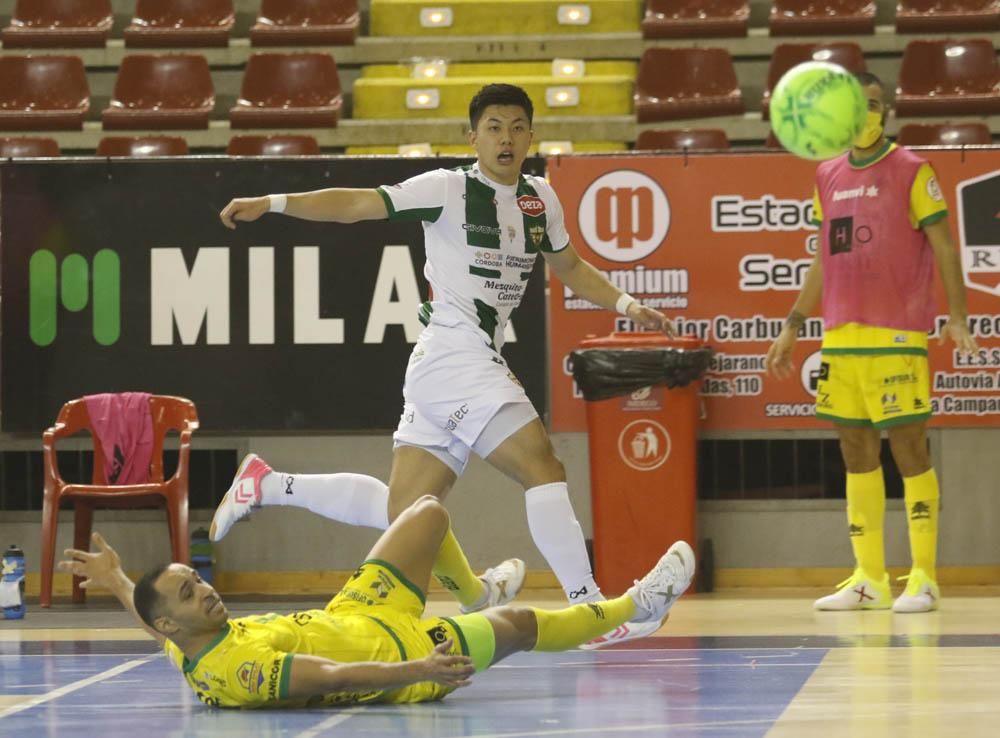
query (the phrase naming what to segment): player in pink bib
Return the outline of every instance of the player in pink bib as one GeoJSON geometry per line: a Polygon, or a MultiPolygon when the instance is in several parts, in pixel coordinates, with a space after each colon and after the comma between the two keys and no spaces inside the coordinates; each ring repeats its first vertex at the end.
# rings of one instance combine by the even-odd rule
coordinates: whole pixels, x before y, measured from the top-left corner
{"type": "Polygon", "coordinates": [[[815,222],[820,228],[820,246],[784,329],[768,351],[767,364],[779,378],[791,374],[791,353],[803,323],[822,297],[824,335],[815,415],[835,423],[847,472],[846,490],[849,532],[856,561],[854,573],[835,593],[815,601],[817,610],[892,609],[896,612],[923,612],[936,609],[940,596],[935,573],[939,487],[927,448],[926,424],[931,415],[927,339],[935,318],[934,265],[939,269],[948,299],[949,318],[940,338],[950,337],[960,351],[974,351],[977,347],[968,330],[966,302],[959,261],[948,223],[945,199],[929,162],[885,139],[884,126],[888,110],[881,81],[871,73],[858,74],[868,101],[867,123],[849,152],[818,166],[814,200],[815,222]],[[884,560],[883,527],[885,507],[885,489],[880,457],[882,428],[887,431],[892,454],[902,476],[913,563],[905,591],[893,603],[884,560]]]}

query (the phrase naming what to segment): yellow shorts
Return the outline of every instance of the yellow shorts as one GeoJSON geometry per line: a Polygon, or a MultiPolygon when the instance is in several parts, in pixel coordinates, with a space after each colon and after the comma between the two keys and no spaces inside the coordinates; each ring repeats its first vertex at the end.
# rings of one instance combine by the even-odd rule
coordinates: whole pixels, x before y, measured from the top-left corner
{"type": "Polygon", "coordinates": [[[829,353],[824,350],[817,387],[816,417],[845,425],[861,425],[881,428],[928,420],[931,415],[929,369],[927,355],[914,354],[873,354],[829,353]]]}

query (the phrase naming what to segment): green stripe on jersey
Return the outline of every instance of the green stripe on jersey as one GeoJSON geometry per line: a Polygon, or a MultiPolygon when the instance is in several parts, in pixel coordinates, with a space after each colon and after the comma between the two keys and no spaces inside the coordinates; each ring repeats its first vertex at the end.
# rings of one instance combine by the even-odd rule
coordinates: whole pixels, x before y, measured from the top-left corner
{"type": "Polygon", "coordinates": [[[502,273],[498,270],[479,267],[470,265],[469,270],[470,274],[486,278],[491,278],[498,279],[502,277],[502,273]]]}
{"type": "Polygon", "coordinates": [[[474,299],[474,303],[479,321],[479,327],[491,338],[490,347],[495,350],[495,332],[500,319],[497,310],[479,299],[474,299]]]}
{"type": "MultiPolygon", "coordinates": [[[[536,253],[540,250],[544,252],[552,252],[553,248],[547,233],[547,219],[544,211],[537,216],[532,216],[522,211],[523,225],[526,253],[536,253]]],[[[520,176],[515,197],[528,196],[538,197],[537,191],[529,184],[525,177],[520,176]]]]}
{"type": "Polygon", "coordinates": [[[386,206],[388,215],[387,219],[394,222],[405,221],[419,221],[436,222],[443,211],[444,207],[422,208],[417,208],[397,211],[394,206],[390,197],[381,185],[376,189],[386,206]]]}
{"type": "Polygon", "coordinates": [[[421,323],[426,326],[429,325],[433,309],[432,303],[428,301],[421,304],[419,309],[418,318],[421,323]]]}
{"type": "Polygon", "coordinates": [[[494,189],[476,179],[467,171],[465,175],[465,223],[463,227],[466,232],[467,245],[479,248],[500,249],[500,231],[495,200],[496,193],[494,189]]]}

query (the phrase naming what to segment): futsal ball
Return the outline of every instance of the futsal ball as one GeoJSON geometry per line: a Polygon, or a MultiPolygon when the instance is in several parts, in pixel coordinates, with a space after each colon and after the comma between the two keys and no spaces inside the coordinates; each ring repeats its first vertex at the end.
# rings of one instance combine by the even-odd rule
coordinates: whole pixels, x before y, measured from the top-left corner
{"type": "Polygon", "coordinates": [[[813,160],[826,160],[839,155],[848,150],[864,125],[867,111],[867,100],[857,79],[843,67],[829,62],[811,61],[796,65],[782,76],[772,93],[769,110],[772,130],[785,149],[802,158],[813,160]]]}

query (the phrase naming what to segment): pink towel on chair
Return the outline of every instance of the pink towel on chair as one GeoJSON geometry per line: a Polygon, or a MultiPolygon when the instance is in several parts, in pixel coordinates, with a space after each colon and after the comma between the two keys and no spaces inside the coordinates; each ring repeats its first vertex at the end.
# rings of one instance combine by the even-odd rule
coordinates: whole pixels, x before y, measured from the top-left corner
{"type": "Polygon", "coordinates": [[[128,392],[116,394],[109,393],[85,396],[86,404],[92,427],[103,448],[105,479],[103,483],[114,485],[139,484],[148,482],[153,440],[153,430],[148,393],[128,392]]]}

